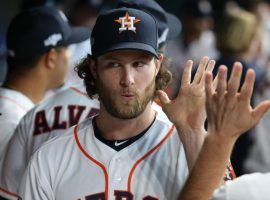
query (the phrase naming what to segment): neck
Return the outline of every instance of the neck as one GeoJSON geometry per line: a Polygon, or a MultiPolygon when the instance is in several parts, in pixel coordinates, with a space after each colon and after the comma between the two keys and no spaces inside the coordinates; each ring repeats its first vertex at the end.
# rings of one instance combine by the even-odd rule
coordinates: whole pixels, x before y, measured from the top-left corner
{"type": "Polygon", "coordinates": [[[149,103],[144,111],[140,115],[133,119],[122,119],[116,118],[109,114],[101,104],[100,113],[97,118],[96,122],[98,127],[100,130],[102,135],[105,139],[112,140],[124,140],[133,137],[137,135],[147,128],[155,118],[155,112],[151,107],[151,102],[149,102],[149,103]]]}
{"type": "Polygon", "coordinates": [[[29,73],[22,76],[18,76],[7,79],[7,81],[3,84],[3,88],[4,87],[20,92],[29,98],[34,104],[38,103],[42,99],[44,95],[47,90],[46,85],[44,82],[42,77],[29,73]]]}

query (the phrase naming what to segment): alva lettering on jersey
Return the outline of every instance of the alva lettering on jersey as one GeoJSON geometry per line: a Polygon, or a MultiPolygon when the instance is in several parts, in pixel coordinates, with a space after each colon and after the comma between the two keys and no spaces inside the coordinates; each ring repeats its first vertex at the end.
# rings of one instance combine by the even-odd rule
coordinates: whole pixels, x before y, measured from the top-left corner
{"type": "MultiPolygon", "coordinates": [[[[114,192],[115,200],[134,200],[134,196],[131,192],[125,191],[115,190],[114,192]]],[[[105,193],[95,193],[97,194],[90,195],[85,197],[84,199],[87,200],[105,200],[105,193]]],[[[158,198],[153,197],[149,196],[145,196],[142,200],[158,200],[158,198]]],[[[79,200],[81,200],[80,198],[79,200]]]]}
{"type": "MultiPolygon", "coordinates": [[[[86,106],[76,105],[68,105],[67,108],[67,119],[61,121],[60,118],[61,114],[63,111],[63,106],[58,106],[54,107],[54,116],[52,125],[50,126],[46,117],[46,111],[42,110],[36,113],[35,118],[34,129],[33,134],[34,136],[49,132],[54,130],[65,129],[66,129],[78,123],[83,113],[86,112],[86,106]]],[[[91,108],[88,114],[87,113],[87,118],[92,116],[99,113],[99,109],[95,108],[91,108]]]]}

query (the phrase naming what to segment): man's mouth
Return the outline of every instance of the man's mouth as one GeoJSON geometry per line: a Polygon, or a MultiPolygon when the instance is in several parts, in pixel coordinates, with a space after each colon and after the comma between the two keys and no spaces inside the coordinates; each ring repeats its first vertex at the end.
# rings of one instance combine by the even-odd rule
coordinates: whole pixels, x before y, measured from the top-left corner
{"type": "Polygon", "coordinates": [[[127,93],[129,94],[121,94],[122,98],[127,101],[134,99],[135,95],[136,94],[127,93]]]}
{"type": "Polygon", "coordinates": [[[133,97],[135,95],[133,94],[122,94],[122,96],[127,97],[133,97]]]}

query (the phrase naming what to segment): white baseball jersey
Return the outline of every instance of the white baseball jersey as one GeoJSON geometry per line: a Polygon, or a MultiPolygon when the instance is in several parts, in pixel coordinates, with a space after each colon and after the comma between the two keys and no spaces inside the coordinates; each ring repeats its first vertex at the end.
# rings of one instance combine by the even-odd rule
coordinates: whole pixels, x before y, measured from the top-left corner
{"type": "Polygon", "coordinates": [[[232,181],[227,181],[224,186],[223,186],[215,191],[213,195],[212,200],[269,200],[270,198],[270,193],[269,189],[270,183],[270,173],[264,173],[266,174],[258,173],[253,173],[255,174],[244,175],[232,181]]]}
{"type": "Polygon", "coordinates": [[[188,170],[184,149],[175,127],[158,112],[156,119],[152,125],[143,136],[130,145],[119,151],[113,149],[96,138],[93,131],[92,118],[86,120],[77,126],[72,127],[68,130],[69,134],[61,137],[56,138],[50,141],[37,150],[30,161],[23,179],[20,186],[19,193],[23,199],[48,200],[86,200],[99,200],[106,199],[113,200],[130,199],[143,200],[172,200],[176,199],[187,178],[188,170]]]}
{"type": "MultiPolygon", "coordinates": [[[[3,159],[6,146],[8,143],[16,127],[21,119],[25,114],[27,111],[31,109],[34,105],[32,101],[27,97],[21,93],[17,91],[9,89],[4,88],[0,88],[0,165],[1,163],[2,158],[3,159]]],[[[1,165],[0,168],[1,170],[1,165]]]]}
{"type": "Polygon", "coordinates": [[[35,107],[26,114],[21,121],[9,143],[4,162],[2,176],[0,180],[0,187],[13,193],[17,193],[18,187],[24,171],[33,152],[45,142],[53,137],[66,133],[66,129],[82,121],[88,117],[97,114],[99,109],[99,104],[98,100],[91,100],[84,91],[85,89],[82,84],[81,86],[69,88],[48,99],[35,107]]]}

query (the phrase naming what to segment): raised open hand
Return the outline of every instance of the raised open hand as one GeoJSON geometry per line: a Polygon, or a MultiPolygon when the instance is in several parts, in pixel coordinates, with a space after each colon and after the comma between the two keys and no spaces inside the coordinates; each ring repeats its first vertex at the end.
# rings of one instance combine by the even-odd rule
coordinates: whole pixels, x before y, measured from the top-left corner
{"type": "Polygon", "coordinates": [[[164,91],[158,91],[158,95],[162,104],[162,108],[168,117],[175,125],[185,129],[186,128],[194,130],[203,128],[206,117],[205,106],[205,81],[204,79],[205,75],[205,71],[211,73],[213,69],[215,64],[214,60],[209,61],[209,57],[203,57],[201,60],[196,73],[193,81],[191,83],[191,73],[193,61],[189,60],[186,64],[183,73],[182,77],[181,84],[178,95],[174,100],[170,100],[167,95],[164,91]]]}
{"type": "Polygon", "coordinates": [[[254,85],[255,77],[255,72],[251,69],[248,70],[246,75],[245,80],[239,93],[240,80],[242,72],[242,67],[241,63],[237,62],[233,65],[233,69],[229,81],[227,81],[227,69],[225,66],[221,66],[218,73],[217,88],[213,88],[212,79],[212,74],[207,72],[205,78],[206,98],[206,102],[208,125],[208,134],[215,134],[224,138],[228,137],[232,137],[236,139],[243,133],[254,126],[261,119],[265,112],[269,109],[270,105],[270,101],[265,101],[256,106],[254,109],[250,106],[250,103],[254,85]]]}
{"type": "Polygon", "coordinates": [[[162,104],[162,108],[168,117],[175,125],[177,129],[180,138],[183,144],[185,150],[188,166],[191,171],[199,153],[205,137],[204,123],[206,118],[205,99],[206,101],[205,90],[205,72],[212,73],[215,63],[214,59],[209,61],[209,57],[203,57],[200,62],[194,78],[191,83],[191,74],[193,62],[190,59],[186,64],[183,73],[182,77],[181,84],[178,95],[174,100],[170,100],[165,92],[161,91],[158,91],[158,95],[160,100],[162,104]]]}

